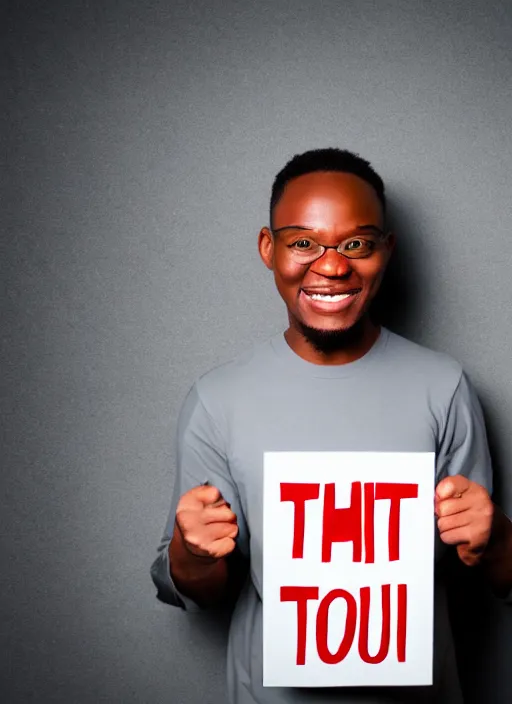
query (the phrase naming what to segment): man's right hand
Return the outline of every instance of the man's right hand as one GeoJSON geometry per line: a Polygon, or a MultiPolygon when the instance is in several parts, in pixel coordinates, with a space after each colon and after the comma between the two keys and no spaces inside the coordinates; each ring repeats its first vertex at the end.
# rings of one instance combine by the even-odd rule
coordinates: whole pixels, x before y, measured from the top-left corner
{"type": "Polygon", "coordinates": [[[229,555],[235,549],[235,539],[238,533],[237,517],[223,497],[218,489],[210,485],[195,487],[183,495],[179,501],[176,512],[176,526],[184,547],[190,553],[200,558],[209,558],[213,561],[229,555]]]}

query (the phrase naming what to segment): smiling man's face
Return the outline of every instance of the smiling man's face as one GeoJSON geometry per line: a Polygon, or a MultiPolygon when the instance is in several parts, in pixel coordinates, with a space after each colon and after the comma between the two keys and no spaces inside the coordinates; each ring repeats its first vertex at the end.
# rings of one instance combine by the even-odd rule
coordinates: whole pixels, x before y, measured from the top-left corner
{"type": "Polygon", "coordinates": [[[304,328],[329,333],[348,331],[363,319],[380,286],[393,246],[392,237],[379,244],[365,258],[349,259],[333,249],[328,249],[315,261],[308,263],[300,261],[301,254],[311,247],[311,240],[323,246],[336,247],[347,238],[360,237],[351,247],[370,246],[363,243],[365,236],[369,234],[369,240],[376,240],[376,233],[384,233],[384,217],[381,202],[372,186],[354,174],[334,172],[315,172],[294,178],[286,185],[283,195],[274,208],[272,227],[274,235],[266,228],[261,231],[259,245],[263,261],[273,271],[277,288],[287,307],[291,330],[304,334],[304,328]]]}

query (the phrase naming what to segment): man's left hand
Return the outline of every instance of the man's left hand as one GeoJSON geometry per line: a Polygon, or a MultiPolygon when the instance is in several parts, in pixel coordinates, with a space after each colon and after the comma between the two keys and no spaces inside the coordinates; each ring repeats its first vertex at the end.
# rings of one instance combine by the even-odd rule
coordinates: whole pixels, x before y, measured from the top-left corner
{"type": "Polygon", "coordinates": [[[489,541],[493,520],[494,508],[492,500],[485,488],[461,475],[444,478],[437,486],[435,494],[435,512],[438,518],[437,523],[441,539],[446,544],[456,546],[459,557],[463,563],[469,566],[473,566],[479,563],[489,541]]]}

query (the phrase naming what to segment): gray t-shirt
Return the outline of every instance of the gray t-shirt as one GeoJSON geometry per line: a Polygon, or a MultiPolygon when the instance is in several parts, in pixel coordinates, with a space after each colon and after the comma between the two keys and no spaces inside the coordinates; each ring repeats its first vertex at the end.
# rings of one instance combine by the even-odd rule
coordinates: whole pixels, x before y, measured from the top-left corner
{"type": "MultiPolygon", "coordinates": [[[[459,364],[447,356],[424,348],[383,328],[377,341],[366,355],[354,362],[340,366],[314,365],[297,356],[280,334],[242,356],[205,374],[192,388],[183,405],[178,424],[177,445],[177,473],[168,521],[151,573],[162,601],[185,609],[195,608],[193,602],[179,593],[170,579],[168,552],[178,500],[187,491],[207,480],[219,489],[237,515],[239,527],[238,547],[250,560],[250,575],[234,610],[229,635],[227,673],[229,703],[234,704],[313,704],[330,701],[351,704],[378,704],[401,702],[444,702],[454,704],[461,701],[442,576],[436,569],[434,620],[434,683],[432,687],[401,688],[262,688],[262,491],[263,457],[265,451],[343,451],[436,452],[436,483],[447,475],[462,474],[492,491],[491,464],[481,410],[476,396],[459,364]]],[[[446,549],[436,534],[436,563],[446,549]]]]}

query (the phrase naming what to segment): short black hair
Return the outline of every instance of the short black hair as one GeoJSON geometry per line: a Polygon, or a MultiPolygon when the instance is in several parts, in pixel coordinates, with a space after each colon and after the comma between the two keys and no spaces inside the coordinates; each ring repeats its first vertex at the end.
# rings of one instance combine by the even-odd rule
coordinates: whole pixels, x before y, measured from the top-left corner
{"type": "Polygon", "coordinates": [[[370,163],[355,153],[337,148],[325,148],[312,150],[294,156],[276,176],[272,187],[270,205],[270,224],[272,228],[272,215],[274,208],[282,196],[288,182],[299,176],[315,172],[338,172],[354,174],[364,180],[373,187],[382,205],[383,212],[386,213],[386,201],[384,184],[382,178],[375,172],[370,163]]]}

